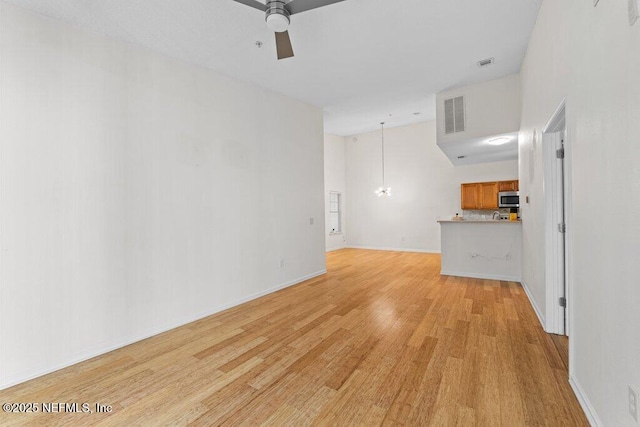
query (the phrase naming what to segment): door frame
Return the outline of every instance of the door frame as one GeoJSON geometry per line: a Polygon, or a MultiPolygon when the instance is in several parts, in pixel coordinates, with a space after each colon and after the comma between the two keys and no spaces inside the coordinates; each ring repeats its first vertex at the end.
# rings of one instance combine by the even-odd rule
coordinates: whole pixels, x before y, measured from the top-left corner
{"type": "Polygon", "coordinates": [[[543,149],[543,185],[545,221],[545,256],[546,332],[570,336],[572,289],[572,248],[573,234],[572,221],[573,215],[572,211],[571,136],[567,125],[567,101],[565,97],[557,108],[543,129],[542,133],[543,149]],[[566,228],[563,248],[560,241],[561,235],[558,230],[559,216],[559,207],[560,202],[564,211],[564,221],[566,228]],[[555,151],[563,135],[565,152],[563,165],[557,161],[555,151]],[[559,174],[562,166],[564,170],[563,187],[558,186],[559,174]],[[562,297],[566,297],[566,308],[561,307],[558,300],[562,297]]]}

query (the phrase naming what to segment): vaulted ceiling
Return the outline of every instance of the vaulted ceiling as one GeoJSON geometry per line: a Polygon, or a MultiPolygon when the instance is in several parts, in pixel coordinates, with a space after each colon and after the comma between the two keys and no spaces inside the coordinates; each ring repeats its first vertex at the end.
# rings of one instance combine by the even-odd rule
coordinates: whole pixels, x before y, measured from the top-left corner
{"type": "Polygon", "coordinates": [[[291,16],[290,31],[295,57],[277,61],[275,51],[274,34],[265,27],[264,13],[231,0],[3,0],[63,21],[211,69],[324,108],[326,133],[349,135],[377,129],[383,120],[391,127],[435,118],[435,93],[454,87],[497,78],[519,71],[530,35],[542,0],[349,0],[291,16]],[[482,69],[477,66],[477,60],[495,57],[495,65],[482,69]]]}

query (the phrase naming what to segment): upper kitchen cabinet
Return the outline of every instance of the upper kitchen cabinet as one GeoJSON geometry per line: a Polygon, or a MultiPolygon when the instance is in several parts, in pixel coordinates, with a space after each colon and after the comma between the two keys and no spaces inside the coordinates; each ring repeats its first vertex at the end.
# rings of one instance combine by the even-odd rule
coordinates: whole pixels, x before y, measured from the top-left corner
{"type": "Polygon", "coordinates": [[[477,210],[497,209],[498,205],[498,182],[484,182],[482,183],[471,183],[461,184],[461,208],[464,210],[477,210]]]}
{"type": "Polygon", "coordinates": [[[520,127],[521,107],[520,76],[515,74],[487,82],[457,88],[437,93],[436,98],[437,144],[455,166],[518,159],[518,132],[520,127]]]}
{"type": "Polygon", "coordinates": [[[461,208],[464,210],[494,210],[498,208],[498,195],[499,191],[514,191],[518,190],[518,180],[510,181],[485,182],[477,183],[465,183],[461,184],[461,208]]]}
{"type": "Polygon", "coordinates": [[[471,183],[467,184],[461,184],[461,209],[478,209],[480,199],[479,196],[478,183],[471,183]]]}
{"type": "Polygon", "coordinates": [[[485,183],[480,183],[479,185],[480,205],[480,209],[498,209],[498,182],[487,182],[485,183]]]}
{"type": "Polygon", "coordinates": [[[498,190],[499,192],[508,191],[518,191],[519,189],[519,182],[518,180],[515,180],[511,181],[504,181],[498,182],[498,190]]]}

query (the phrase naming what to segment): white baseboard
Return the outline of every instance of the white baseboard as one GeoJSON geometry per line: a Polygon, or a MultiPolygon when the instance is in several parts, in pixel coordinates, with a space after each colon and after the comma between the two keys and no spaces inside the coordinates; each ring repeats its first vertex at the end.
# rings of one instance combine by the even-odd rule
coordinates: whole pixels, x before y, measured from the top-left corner
{"type": "Polygon", "coordinates": [[[505,281],[520,282],[521,278],[520,277],[510,276],[497,275],[481,273],[472,273],[464,272],[448,271],[442,270],[440,274],[442,275],[453,276],[465,277],[483,279],[498,280],[505,281]]]}
{"type": "Polygon", "coordinates": [[[569,382],[591,426],[600,427],[604,425],[600,420],[596,412],[579,383],[574,377],[570,376],[569,378],[569,382]]]}
{"type": "Polygon", "coordinates": [[[328,248],[327,247],[326,252],[331,252],[341,250],[346,248],[346,246],[340,246],[342,247],[328,248]]]}
{"type": "Polygon", "coordinates": [[[440,254],[440,251],[428,250],[424,249],[406,248],[379,247],[361,246],[355,245],[347,245],[346,248],[353,249],[376,250],[386,251],[405,252],[428,253],[436,254],[440,254]]]}
{"type": "Polygon", "coordinates": [[[184,317],[135,335],[125,338],[120,343],[92,348],[82,353],[70,360],[53,362],[43,366],[41,366],[4,377],[0,383],[0,390],[2,390],[27,381],[56,371],[101,355],[176,328],[212,315],[236,306],[308,280],[326,273],[326,269],[316,272],[239,299],[230,303],[224,304],[207,311],[184,317]]]}
{"type": "Polygon", "coordinates": [[[528,287],[524,281],[521,281],[522,286],[530,302],[530,303],[534,310],[538,318],[543,329],[544,330],[546,331],[546,325],[544,316],[543,316],[541,311],[537,305],[528,287]]]}

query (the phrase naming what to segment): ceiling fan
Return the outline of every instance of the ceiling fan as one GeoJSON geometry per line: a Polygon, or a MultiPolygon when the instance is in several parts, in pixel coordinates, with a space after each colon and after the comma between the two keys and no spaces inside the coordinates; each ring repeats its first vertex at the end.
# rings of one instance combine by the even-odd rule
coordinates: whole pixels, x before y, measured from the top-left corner
{"type": "Polygon", "coordinates": [[[290,38],[287,29],[290,23],[290,15],[340,2],[345,0],[293,0],[287,3],[283,0],[267,0],[265,4],[256,0],[233,0],[239,3],[246,5],[265,12],[267,26],[275,32],[277,53],[278,60],[294,56],[290,38]]]}

